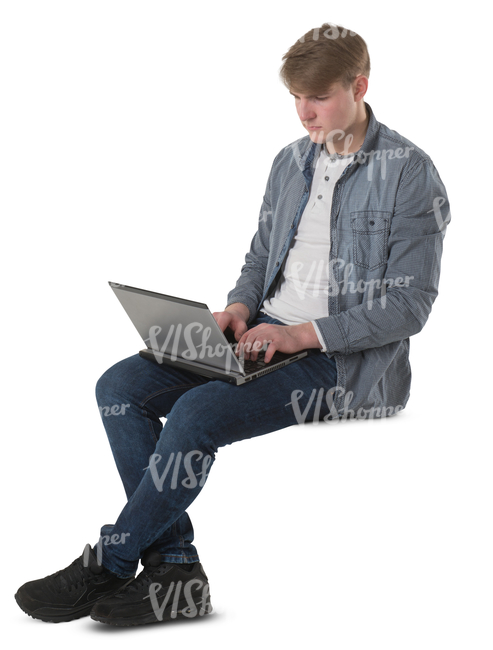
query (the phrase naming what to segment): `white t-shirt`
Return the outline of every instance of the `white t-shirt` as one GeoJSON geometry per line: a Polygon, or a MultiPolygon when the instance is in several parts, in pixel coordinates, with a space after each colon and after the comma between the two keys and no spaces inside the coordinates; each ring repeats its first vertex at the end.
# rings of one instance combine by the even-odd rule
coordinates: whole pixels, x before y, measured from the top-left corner
{"type": "Polygon", "coordinates": [[[330,218],[334,186],[346,167],[355,158],[355,152],[345,156],[337,154],[328,154],[323,144],[318,158],[307,204],[304,210],[283,265],[281,279],[273,296],[263,302],[261,311],[289,325],[295,325],[306,322],[312,322],[322,347],[322,352],[327,349],[314,319],[328,316],[328,276],[330,241],[330,218]]]}

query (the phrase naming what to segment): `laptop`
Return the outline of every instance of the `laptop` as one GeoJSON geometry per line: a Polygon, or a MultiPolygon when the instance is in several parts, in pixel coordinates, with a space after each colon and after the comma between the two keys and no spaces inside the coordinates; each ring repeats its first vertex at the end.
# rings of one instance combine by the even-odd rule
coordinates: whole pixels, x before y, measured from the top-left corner
{"type": "Polygon", "coordinates": [[[110,282],[109,284],[145,343],[147,347],[139,352],[140,356],[156,363],[172,365],[207,377],[241,385],[274,371],[307,356],[306,350],[291,354],[276,351],[269,363],[264,362],[265,349],[260,351],[256,361],[237,357],[235,351],[237,343],[232,332],[229,328],[223,333],[206,304],[110,282]]]}

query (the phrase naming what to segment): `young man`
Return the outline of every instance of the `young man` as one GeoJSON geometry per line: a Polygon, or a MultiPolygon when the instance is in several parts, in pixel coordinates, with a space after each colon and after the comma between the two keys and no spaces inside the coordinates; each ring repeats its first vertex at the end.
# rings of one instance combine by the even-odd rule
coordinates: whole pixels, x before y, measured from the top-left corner
{"type": "Polygon", "coordinates": [[[428,154],[404,137],[379,122],[365,100],[371,64],[364,39],[338,26],[327,24],[302,36],[286,53],[280,75],[292,95],[306,135],[282,149],[274,159],[259,216],[259,224],[236,286],[229,294],[226,309],[213,315],[223,331],[229,326],[246,358],[256,359],[259,347],[267,345],[265,361],[269,363],[274,352],[309,351],[306,357],[242,386],[210,379],[170,366],[159,365],[135,355],[116,364],[100,377],[96,391],[102,418],[128,500],[115,524],[103,526],[97,546],[89,547],[67,568],[51,576],[25,584],[15,596],[20,607],[31,616],[47,621],[71,620],[89,614],[95,620],[114,625],[134,625],[208,613],[211,609],[207,578],[193,542],[193,528],[186,510],[202,489],[219,447],[304,422],[352,417],[364,419],[394,415],[405,407],[410,391],[409,337],[423,329],[436,297],[444,232],[450,216],[446,191],[428,154]],[[140,560],[145,568],[134,578],[140,560]],[[160,418],[168,418],[163,430],[160,418]]]}

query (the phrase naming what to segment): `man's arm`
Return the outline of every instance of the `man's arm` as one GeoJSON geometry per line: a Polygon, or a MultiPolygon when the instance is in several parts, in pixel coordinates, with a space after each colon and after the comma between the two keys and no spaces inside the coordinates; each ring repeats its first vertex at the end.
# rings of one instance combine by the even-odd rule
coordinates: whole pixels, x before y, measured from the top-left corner
{"type": "Polygon", "coordinates": [[[233,313],[239,313],[246,323],[248,321],[250,316],[250,312],[247,306],[242,303],[236,302],[238,303],[233,303],[227,306],[224,311],[227,311],[233,313]]]}
{"type": "Polygon", "coordinates": [[[257,308],[263,293],[269,250],[269,242],[272,225],[271,197],[271,182],[275,160],[274,159],[267,183],[259,215],[258,228],[251,242],[250,249],[245,258],[245,263],[242,268],[240,276],[237,281],[235,288],[228,293],[227,305],[222,312],[214,312],[213,315],[223,332],[229,327],[233,332],[237,341],[244,335],[248,328],[248,323],[253,320],[257,312],[257,308]]]}
{"type": "Polygon", "coordinates": [[[436,169],[429,158],[417,162],[405,175],[398,189],[388,244],[389,250],[385,280],[392,284],[384,295],[336,314],[314,320],[321,332],[329,354],[341,353],[348,354],[366,349],[379,347],[389,343],[407,338],[421,331],[427,320],[438,292],[440,266],[445,228],[450,219],[449,204],[445,188],[436,169]],[[403,286],[402,278],[409,277],[408,286],[403,286]],[[401,286],[395,286],[399,278],[401,286]]]}
{"type": "Polygon", "coordinates": [[[235,287],[228,293],[226,309],[241,304],[249,310],[247,321],[253,320],[257,312],[258,306],[263,294],[269,251],[269,243],[272,226],[271,191],[271,185],[273,170],[277,157],[277,155],[272,164],[259,214],[258,229],[251,242],[250,249],[245,257],[245,261],[235,287]]]}

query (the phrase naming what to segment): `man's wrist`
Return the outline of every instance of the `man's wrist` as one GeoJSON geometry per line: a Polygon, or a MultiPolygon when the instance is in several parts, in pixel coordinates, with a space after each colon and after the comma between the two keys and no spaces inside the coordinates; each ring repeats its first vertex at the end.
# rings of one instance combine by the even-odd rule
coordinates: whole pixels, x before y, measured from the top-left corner
{"type": "Polygon", "coordinates": [[[245,304],[238,302],[227,305],[224,310],[225,311],[239,313],[246,322],[247,322],[250,316],[250,310],[245,304]]]}
{"type": "Polygon", "coordinates": [[[307,322],[297,325],[293,326],[296,331],[296,335],[303,349],[309,349],[311,348],[322,349],[323,346],[321,344],[319,338],[313,325],[311,322],[307,322]]]}

